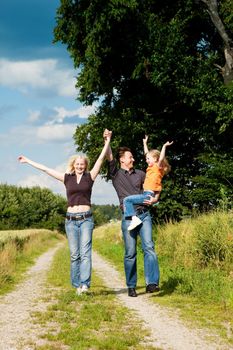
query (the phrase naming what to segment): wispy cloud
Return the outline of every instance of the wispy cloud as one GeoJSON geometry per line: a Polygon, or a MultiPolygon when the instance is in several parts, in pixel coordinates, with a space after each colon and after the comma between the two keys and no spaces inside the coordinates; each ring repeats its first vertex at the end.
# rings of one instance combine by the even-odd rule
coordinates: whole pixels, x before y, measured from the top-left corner
{"type": "Polygon", "coordinates": [[[5,59],[0,59],[0,85],[14,89],[16,89],[25,94],[29,94],[32,92],[40,95],[49,96],[55,95],[62,96],[73,97],[77,96],[77,91],[75,88],[75,82],[76,82],[74,70],[66,68],[60,68],[56,59],[50,59],[26,61],[13,61],[5,59]]]}
{"type": "Polygon", "coordinates": [[[45,125],[41,127],[37,128],[36,137],[37,135],[37,140],[42,141],[54,141],[52,142],[59,141],[65,142],[64,141],[70,140],[76,129],[77,124],[57,124],[55,125],[45,125]]]}
{"type": "Polygon", "coordinates": [[[54,107],[49,109],[39,110],[30,110],[28,115],[28,119],[29,123],[37,124],[41,124],[42,123],[46,125],[60,124],[65,123],[72,123],[76,121],[78,125],[80,122],[83,123],[83,119],[87,119],[89,115],[93,114],[95,111],[97,106],[98,105],[94,104],[91,106],[82,106],[75,109],[67,109],[62,106],[58,107],[54,107]]]}

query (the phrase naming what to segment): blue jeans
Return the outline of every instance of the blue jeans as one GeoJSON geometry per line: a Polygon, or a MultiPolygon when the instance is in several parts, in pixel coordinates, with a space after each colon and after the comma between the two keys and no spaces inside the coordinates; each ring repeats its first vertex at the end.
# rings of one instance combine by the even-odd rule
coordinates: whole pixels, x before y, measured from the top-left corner
{"type": "Polygon", "coordinates": [[[154,192],[152,191],[145,191],[141,194],[131,195],[124,198],[123,202],[124,214],[125,218],[128,217],[137,215],[135,210],[134,205],[139,204],[143,204],[144,200],[149,199],[150,199],[149,196],[154,196],[154,192]]]}
{"type": "MultiPolygon", "coordinates": [[[[71,282],[73,286],[77,288],[84,284],[90,287],[91,280],[92,260],[92,235],[94,226],[93,217],[89,217],[82,220],[75,220],[65,219],[65,228],[69,246],[70,252],[70,258],[71,282]]],[[[72,216],[76,215],[73,213],[67,213],[68,215],[72,216]]],[[[85,213],[75,213],[78,214],[85,214],[85,213]]],[[[87,213],[91,212],[86,212],[87,213]]]]}
{"type": "Polygon", "coordinates": [[[128,227],[131,221],[125,219],[123,214],[122,223],[122,231],[125,247],[124,265],[126,278],[126,283],[128,288],[135,288],[137,284],[137,236],[139,235],[141,239],[141,243],[144,256],[144,273],[145,281],[146,285],[151,284],[155,284],[159,285],[159,266],[157,256],[154,249],[154,243],[152,237],[152,222],[151,217],[149,212],[146,212],[137,216],[142,220],[142,223],[130,232],[128,231],[128,227]]]}

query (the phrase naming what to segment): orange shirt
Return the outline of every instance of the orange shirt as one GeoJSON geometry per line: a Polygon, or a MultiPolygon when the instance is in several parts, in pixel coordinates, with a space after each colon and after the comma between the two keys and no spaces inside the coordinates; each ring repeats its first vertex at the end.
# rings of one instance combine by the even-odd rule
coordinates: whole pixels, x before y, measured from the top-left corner
{"type": "Polygon", "coordinates": [[[149,166],[146,170],[146,175],[145,180],[143,186],[144,190],[161,191],[162,189],[162,179],[164,175],[164,171],[161,167],[160,169],[157,164],[152,165],[154,166],[149,166]]]}

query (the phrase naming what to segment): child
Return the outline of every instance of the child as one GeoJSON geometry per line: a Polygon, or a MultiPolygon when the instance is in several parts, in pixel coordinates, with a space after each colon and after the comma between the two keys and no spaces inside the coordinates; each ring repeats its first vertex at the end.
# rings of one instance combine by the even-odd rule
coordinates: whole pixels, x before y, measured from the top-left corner
{"type": "Polygon", "coordinates": [[[142,222],[137,216],[133,205],[139,204],[143,204],[144,200],[148,199],[152,196],[155,197],[157,204],[162,188],[162,177],[170,171],[170,166],[165,156],[166,151],[166,147],[172,145],[174,141],[170,142],[166,142],[163,146],[161,152],[153,149],[149,151],[147,145],[148,138],[147,134],[143,140],[144,152],[146,156],[146,160],[148,167],[146,171],[146,175],[145,180],[143,185],[144,193],[137,195],[132,195],[125,198],[123,202],[124,212],[124,217],[132,217],[132,220],[128,228],[129,231],[133,230],[136,227],[142,222]]]}

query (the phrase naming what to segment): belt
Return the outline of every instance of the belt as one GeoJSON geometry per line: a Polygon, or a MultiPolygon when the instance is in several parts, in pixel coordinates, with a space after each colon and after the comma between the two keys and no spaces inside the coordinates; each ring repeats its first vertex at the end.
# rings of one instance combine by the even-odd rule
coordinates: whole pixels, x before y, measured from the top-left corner
{"type": "Polygon", "coordinates": [[[137,209],[136,211],[136,215],[140,215],[144,213],[147,213],[148,211],[148,209],[144,208],[146,209],[137,209]]]}
{"type": "Polygon", "coordinates": [[[85,220],[87,218],[92,217],[92,213],[89,213],[85,214],[80,214],[70,215],[66,215],[66,219],[71,220],[85,220]]]}

